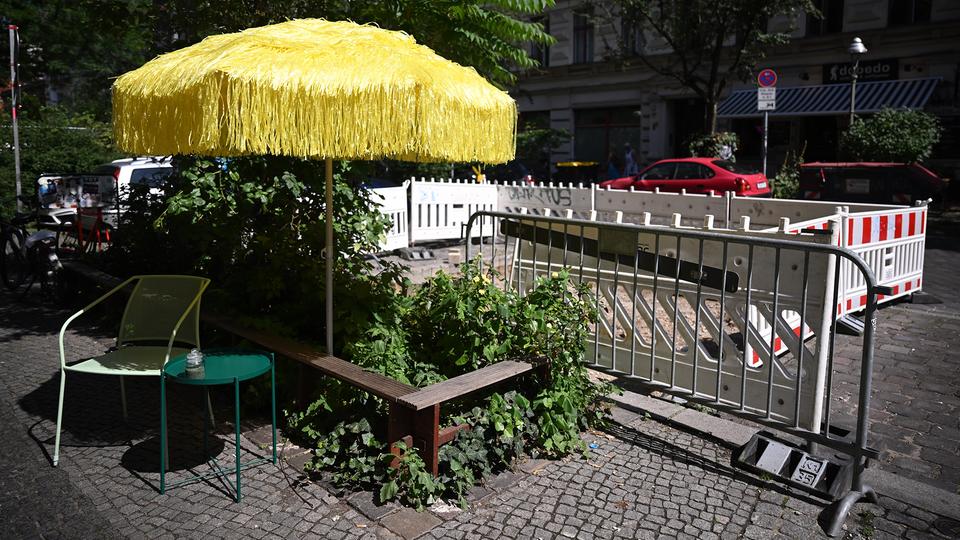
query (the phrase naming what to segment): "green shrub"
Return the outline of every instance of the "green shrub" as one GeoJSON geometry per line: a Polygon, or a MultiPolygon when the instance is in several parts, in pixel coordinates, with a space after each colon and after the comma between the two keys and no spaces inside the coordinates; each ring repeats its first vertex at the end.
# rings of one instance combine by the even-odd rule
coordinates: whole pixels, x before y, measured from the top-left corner
{"type": "Polygon", "coordinates": [[[804,161],[804,155],[806,148],[806,143],[798,153],[792,150],[788,150],[783,163],[777,174],[771,181],[772,185],[773,197],[780,199],[793,199],[799,197],[799,188],[800,166],[804,161]]]}
{"type": "Polygon", "coordinates": [[[930,156],[932,148],[940,139],[942,129],[936,117],[922,111],[885,108],[868,119],[856,118],[851,126],[841,137],[841,148],[849,159],[860,161],[899,162],[909,163],[922,161],[930,156]]]}
{"type": "MultiPolygon", "coordinates": [[[[235,313],[243,322],[278,334],[297,336],[308,341],[322,341],[324,324],[325,268],[323,256],[325,233],[323,163],[282,157],[249,157],[220,160],[180,155],[174,160],[175,172],[162,195],[153,196],[143,190],[130,194],[131,211],[126,213],[115,245],[106,255],[108,265],[118,275],[165,272],[192,273],[212,278],[214,286],[205,296],[204,303],[222,313],[235,313]]],[[[350,301],[335,302],[337,349],[359,337],[375,314],[389,318],[381,309],[394,309],[394,286],[401,283],[402,267],[385,262],[377,274],[366,254],[376,251],[391,222],[374,208],[375,195],[366,189],[349,186],[350,164],[340,163],[337,168],[334,189],[334,226],[337,248],[334,297],[350,301]]]]}
{"type": "Polygon", "coordinates": [[[736,134],[732,132],[717,132],[695,136],[688,141],[687,146],[692,157],[715,157],[735,161],[735,153],[738,147],[738,139],[736,134]]]}
{"type": "MultiPolygon", "coordinates": [[[[549,359],[549,375],[542,380],[534,376],[517,386],[523,389],[463,403],[447,404],[444,424],[470,426],[439,452],[439,479],[426,481],[419,457],[404,457],[399,470],[393,470],[379,491],[384,500],[397,498],[418,508],[442,496],[463,502],[467,490],[490,473],[510,467],[517,458],[525,454],[558,457],[586,449],[580,435],[581,430],[601,424],[608,412],[601,400],[612,388],[591,382],[583,360],[588,322],[597,315],[584,287],[573,282],[566,271],[537,279],[534,288],[524,296],[497,286],[501,277],[490,271],[481,271],[475,261],[466,263],[457,277],[440,272],[416,290],[409,300],[397,295],[396,319],[375,321],[362,338],[348,347],[354,362],[398,379],[422,385],[451,377],[506,359],[549,359]]],[[[358,463],[356,435],[337,427],[332,436],[347,439],[335,446],[328,438],[319,438],[313,470],[330,470],[340,485],[376,484],[382,473],[369,465],[378,461],[372,450],[358,463]],[[349,447],[354,450],[337,458],[329,449],[349,447]],[[353,474],[360,468],[368,474],[362,480],[353,474]]],[[[302,432],[315,433],[311,418],[318,419],[328,400],[293,418],[292,425],[302,432]]],[[[365,409],[367,418],[386,411],[371,408],[343,410],[333,407],[332,417],[365,409]]]]}

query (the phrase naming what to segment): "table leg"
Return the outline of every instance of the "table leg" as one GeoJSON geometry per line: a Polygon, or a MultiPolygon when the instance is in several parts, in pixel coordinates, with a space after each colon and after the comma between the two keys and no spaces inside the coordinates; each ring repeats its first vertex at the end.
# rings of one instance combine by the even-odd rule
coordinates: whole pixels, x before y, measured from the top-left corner
{"type": "Polygon", "coordinates": [[[165,480],[166,458],[166,437],[167,426],[166,411],[165,388],[165,375],[161,374],[160,381],[161,397],[160,426],[160,493],[165,494],[165,480]]]}
{"type": "Polygon", "coordinates": [[[272,463],[277,464],[277,444],[276,437],[277,433],[276,422],[276,405],[275,372],[275,358],[272,352],[270,355],[271,361],[271,408],[272,430],[272,440],[273,446],[272,463]]]}
{"type": "Polygon", "coordinates": [[[235,378],[234,380],[235,398],[235,431],[236,487],[236,502],[241,502],[241,472],[240,449],[240,411],[239,388],[239,379],[235,378]]]}
{"type": "Polygon", "coordinates": [[[209,402],[209,391],[207,386],[203,386],[203,391],[204,403],[202,404],[203,428],[202,445],[204,461],[209,461],[208,439],[209,419],[209,412],[207,406],[209,402]]]}

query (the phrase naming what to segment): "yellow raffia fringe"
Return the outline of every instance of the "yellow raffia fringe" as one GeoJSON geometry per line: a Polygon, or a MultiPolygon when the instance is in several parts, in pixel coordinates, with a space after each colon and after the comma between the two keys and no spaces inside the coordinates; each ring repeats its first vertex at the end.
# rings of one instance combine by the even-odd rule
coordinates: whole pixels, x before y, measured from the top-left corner
{"type": "Polygon", "coordinates": [[[254,154],[286,155],[309,158],[372,159],[385,157],[411,161],[470,161],[500,163],[514,158],[517,110],[514,100],[481,77],[476,71],[444,59],[406,34],[348,22],[303,19],[207,38],[198,44],[160,56],[117,79],[113,86],[113,117],[116,140],[121,149],[138,154],[164,155],[188,153],[223,156],[254,154]]]}

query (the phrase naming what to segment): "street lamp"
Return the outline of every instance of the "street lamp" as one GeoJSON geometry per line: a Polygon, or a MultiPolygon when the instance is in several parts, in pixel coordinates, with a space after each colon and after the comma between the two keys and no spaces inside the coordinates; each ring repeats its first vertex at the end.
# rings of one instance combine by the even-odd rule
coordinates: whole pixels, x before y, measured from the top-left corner
{"type": "Polygon", "coordinates": [[[855,107],[855,100],[856,84],[858,77],[857,73],[860,56],[869,51],[863,44],[859,37],[855,37],[848,48],[848,53],[850,54],[852,63],[851,76],[851,89],[850,112],[850,126],[854,123],[855,107]]]}

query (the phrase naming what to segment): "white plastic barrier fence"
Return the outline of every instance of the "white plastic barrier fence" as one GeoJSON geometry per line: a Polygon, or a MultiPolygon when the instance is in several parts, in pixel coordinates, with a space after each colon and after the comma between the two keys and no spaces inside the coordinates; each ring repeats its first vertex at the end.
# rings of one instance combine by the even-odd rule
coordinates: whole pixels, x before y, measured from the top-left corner
{"type": "MultiPolygon", "coordinates": [[[[454,180],[432,180],[421,179],[410,182],[410,230],[409,239],[411,243],[422,241],[452,239],[461,238],[470,215],[479,210],[496,210],[498,201],[497,185],[481,184],[472,181],[454,180]]],[[[485,218],[482,229],[484,236],[492,235],[494,227],[491,219],[485,218]]],[[[474,236],[481,235],[479,223],[473,232],[474,236]]]]}
{"type": "MultiPolygon", "coordinates": [[[[711,195],[600,189],[596,185],[570,184],[481,184],[471,180],[413,180],[409,182],[410,209],[406,233],[396,219],[401,219],[399,200],[391,208],[395,209],[395,226],[383,249],[388,250],[404,247],[404,233],[407,244],[420,241],[459,239],[464,234],[463,226],[474,211],[483,210],[517,213],[520,208],[530,208],[531,215],[539,215],[548,210],[551,215],[590,218],[594,211],[598,220],[641,223],[647,213],[652,224],[671,224],[674,214],[680,214],[680,225],[696,225],[708,215],[714,215],[718,224],[750,231],[792,233],[811,228],[825,230],[834,222],[840,229],[837,245],[852,249],[868,263],[881,285],[891,286],[893,294],[879,296],[880,303],[914,293],[921,288],[925,239],[926,205],[905,206],[748,198],[716,194],[711,195]]],[[[841,269],[839,313],[844,315],[862,310],[866,302],[865,286],[848,262],[841,269]]],[[[485,216],[483,226],[474,228],[474,235],[488,236],[494,233],[493,223],[485,216]]]]}
{"type": "Polygon", "coordinates": [[[403,186],[372,189],[374,201],[380,205],[380,212],[391,219],[392,225],[380,247],[382,251],[390,251],[402,248],[408,247],[409,243],[408,188],[409,182],[405,182],[403,186]]]}

